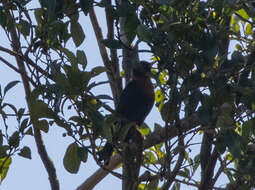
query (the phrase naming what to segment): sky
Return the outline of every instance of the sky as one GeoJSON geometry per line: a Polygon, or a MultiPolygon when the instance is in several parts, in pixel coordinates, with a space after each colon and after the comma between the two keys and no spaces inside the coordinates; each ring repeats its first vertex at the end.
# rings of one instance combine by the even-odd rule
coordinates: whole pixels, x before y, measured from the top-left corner
{"type": "MultiPolygon", "coordinates": [[[[42,190],[47,190],[51,188],[48,180],[48,176],[44,167],[38,155],[33,136],[28,136],[21,142],[21,147],[25,145],[30,147],[32,152],[32,160],[25,159],[17,155],[13,157],[12,163],[6,177],[0,186],[0,190],[14,190],[18,189],[35,190],[33,189],[42,190]]],[[[87,178],[91,175],[99,168],[90,156],[86,164],[82,163],[79,172],[76,174],[69,174],[64,168],[63,163],[63,159],[66,148],[74,141],[69,137],[63,137],[62,135],[65,131],[61,128],[56,126],[52,126],[47,134],[42,132],[45,145],[50,156],[56,167],[56,168],[61,190],[71,190],[76,188],[87,178]]],[[[78,48],[85,51],[88,61],[88,70],[97,65],[102,65],[102,62],[93,30],[88,17],[81,14],[80,21],[86,36],[86,38],[82,45],[78,48]]],[[[23,87],[21,83],[20,83],[9,91],[5,101],[18,106],[19,108],[26,107],[25,97],[23,87]]],[[[0,82],[2,89],[10,82],[14,80],[21,80],[19,75],[0,62],[0,82]]],[[[121,189],[121,181],[113,176],[109,175],[104,179],[94,188],[95,190],[108,189],[121,189]]],[[[161,117],[156,107],[155,106],[145,121],[149,126],[153,126],[154,121],[163,125],[161,117]]],[[[104,21],[105,16],[101,10],[97,8],[97,12],[103,33],[106,27],[104,21]]],[[[108,93],[110,94],[110,90],[108,86],[99,87],[94,91],[96,95],[108,93]]],[[[10,60],[15,66],[15,59],[0,52],[0,55],[10,60]]],[[[6,37],[5,39],[1,39],[0,46],[9,47],[6,37]]],[[[149,56],[145,54],[140,54],[140,60],[149,60],[149,56]]],[[[12,121],[8,123],[11,132],[15,127],[16,123],[12,121]]],[[[71,50],[76,51],[75,45],[69,42],[68,47],[71,50]]],[[[33,0],[30,4],[30,8],[37,6],[37,2],[33,0]]],[[[192,187],[184,187],[183,190],[187,189],[192,190],[192,187]]],[[[107,76],[103,75],[98,79],[103,79],[107,76]]],[[[0,129],[3,127],[1,119],[0,121],[0,129]]],[[[0,33],[2,33],[1,28],[0,33]]]]}

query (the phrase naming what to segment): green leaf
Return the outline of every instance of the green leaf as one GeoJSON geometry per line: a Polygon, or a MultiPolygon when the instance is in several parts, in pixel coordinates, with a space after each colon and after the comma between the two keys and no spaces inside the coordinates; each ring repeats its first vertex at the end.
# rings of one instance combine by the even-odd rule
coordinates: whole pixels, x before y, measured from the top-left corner
{"type": "Polygon", "coordinates": [[[249,16],[245,10],[243,9],[241,9],[236,12],[242,17],[247,20],[249,20],[250,17],[249,16]]]}
{"type": "Polygon", "coordinates": [[[98,67],[94,67],[90,72],[92,75],[92,77],[94,77],[106,71],[106,68],[102,66],[96,66],[98,67]]]}
{"type": "Polygon", "coordinates": [[[49,125],[47,121],[48,120],[40,120],[35,122],[34,123],[34,124],[36,128],[41,130],[45,132],[46,134],[49,130],[49,125]]]}
{"type": "Polygon", "coordinates": [[[146,189],[147,190],[157,190],[158,184],[159,183],[159,179],[155,179],[155,180],[150,181],[146,189]]]}
{"type": "Polygon", "coordinates": [[[43,118],[49,118],[53,119],[57,117],[56,113],[54,113],[49,107],[48,109],[48,104],[47,104],[40,100],[36,100],[32,101],[31,99],[30,104],[30,109],[31,119],[38,120],[36,119],[43,118]]]}
{"type": "Polygon", "coordinates": [[[170,6],[171,5],[171,1],[169,0],[155,0],[157,4],[158,3],[160,5],[165,5],[170,6]]]}
{"type": "Polygon", "coordinates": [[[12,163],[12,158],[10,157],[3,157],[5,158],[1,158],[0,161],[0,168],[2,168],[1,172],[0,170],[0,175],[1,177],[0,182],[2,182],[5,178],[9,169],[10,164],[12,163]]]}
{"type": "Polygon", "coordinates": [[[33,136],[33,130],[31,126],[25,133],[25,134],[33,136]]]}
{"type": "Polygon", "coordinates": [[[200,163],[200,154],[199,154],[195,156],[194,160],[194,164],[192,165],[193,167],[193,173],[192,171],[193,175],[196,171],[200,163]]]}
{"type": "Polygon", "coordinates": [[[153,164],[157,163],[157,160],[153,152],[151,151],[146,151],[145,154],[145,159],[144,160],[146,164],[153,164]]]}
{"type": "Polygon", "coordinates": [[[7,150],[11,149],[10,148],[8,145],[4,145],[3,147],[1,144],[0,149],[0,158],[3,158],[7,156],[7,150]]]}
{"type": "MultiPolygon", "coordinates": [[[[113,100],[113,98],[112,97],[108,95],[102,94],[103,95],[98,95],[94,97],[97,99],[102,99],[109,100],[113,100]]],[[[107,83],[108,83],[108,82],[107,81],[107,83]]]]}
{"type": "Polygon", "coordinates": [[[66,48],[64,48],[60,47],[59,50],[61,50],[63,53],[64,51],[64,53],[67,57],[71,64],[73,65],[77,64],[77,60],[73,52],[72,52],[66,48]]]}
{"type": "Polygon", "coordinates": [[[107,47],[111,49],[120,49],[122,46],[120,42],[118,41],[120,40],[110,39],[105,39],[101,41],[103,42],[102,43],[107,47]]]}
{"type": "Polygon", "coordinates": [[[4,96],[5,96],[7,92],[17,84],[21,81],[14,80],[16,81],[13,81],[7,84],[4,89],[4,96]]]}
{"type": "Polygon", "coordinates": [[[73,143],[69,145],[65,153],[63,161],[64,166],[67,171],[71,173],[77,173],[78,171],[80,166],[81,160],[78,155],[78,145],[75,143],[73,143]]]}
{"type": "Polygon", "coordinates": [[[83,67],[83,69],[85,69],[87,65],[87,58],[85,52],[80,50],[77,50],[76,55],[79,65],[80,63],[83,67]]]}
{"type": "Polygon", "coordinates": [[[78,150],[78,155],[79,159],[83,162],[86,162],[88,158],[88,149],[85,147],[79,147],[78,150]]]}
{"type": "Polygon", "coordinates": [[[17,131],[15,131],[8,140],[8,144],[13,147],[17,148],[19,145],[20,141],[19,132],[17,131]]]}
{"type": "Polygon", "coordinates": [[[138,24],[137,31],[138,38],[142,41],[144,41],[148,43],[151,43],[153,38],[153,34],[152,30],[148,28],[144,25],[140,24],[139,26],[138,24]]]}
{"type": "Polygon", "coordinates": [[[125,35],[126,35],[129,42],[131,43],[134,39],[136,35],[136,30],[139,24],[139,21],[136,15],[137,14],[133,14],[131,15],[126,17],[125,23],[124,26],[125,35]]]}
{"type": "Polygon", "coordinates": [[[38,2],[40,2],[42,7],[46,8],[47,10],[48,11],[52,13],[56,12],[55,11],[56,5],[56,0],[41,0],[38,2]]]}
{"type": "Polygon", "coordinates": [[[252,29],[252,25],[249,23],[248,23],[245,29],[245,35],[247,35],[247,36],[252,34],[253,33],[252,29]]]}
{"type": "Polygon", "coordinates": [[[22,134],[24,131],[28,126],[28,124],[29,118],[25,118],[27,119],[24,119],[21,123],[19,130],[22,134]]]}
{"type": "Polygon", "coordinates": [[[26,21],[21,19],[18,27],[19,28],[21,33],[26,37],[27,36],[29,36],[31,27],[30,23],[29,23],[26,21]]]}
{"type": "Polygon", "coordinates": [[[17,113],[18,120],[20,120],[24,113],[25,109],[24,108],[20,108],[17,113]]]}
{"type": "Polygon", "coordinates": [[[6,27],[7,23],[7,17],[5,13],[4,14],[3,9],[4,8],[0,7],[0,24],[4,29],[6,27]]]}
{"type": "Polygon", "coordinates": [[[29,147],[26,146],[22,148],[18,154],[18,155],[28,159],[31,159],[31,151],[29,147]]]}
{"type": "Polygon", "coordinates": [[[88,14],[90,9],[93,5],[93,0],[80,0],[80,5],[82,10],[87,17],[87,13],[88,14]]]}
{"type": "Polygon", "coordinates": [[[80,46],[84,40],[85,39],[85,35],[83,30],[79,22],[71,22],[71,35],[75,44],[76,47],[80,46]]]}
{"type": "Polygon", "coordinates": [[[150,130],[149,126],[144,123],[139,127],[139,129],[140,133],[144,136],[148,136],[146,135],[150,134],[151,131],[150,130]]]}

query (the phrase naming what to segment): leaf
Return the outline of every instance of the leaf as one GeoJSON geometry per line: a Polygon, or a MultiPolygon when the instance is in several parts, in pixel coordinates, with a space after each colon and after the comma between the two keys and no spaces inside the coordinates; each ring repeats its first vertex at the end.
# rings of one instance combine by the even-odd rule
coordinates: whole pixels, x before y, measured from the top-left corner
{"type": "Polygon", "coordinates": [[[146,151],[145,154],[145,159],[144,159],[146,164],[154,164],[158,161],[157,160],[155,156],[152,151],[146,151]]]}
{"type": "Polygon", "coordinates": [[[87,17],[87,13],[88,14],[90,9],[93,5],[93,0],[80,0],[80,5],[82,10],[87,17]]]}
{"type": "Polygon", "coordinates": [[[247,36],[252,34],[253,33],[252,29],[252,25],[249,23],[248,23],[245,29],[245,33],[247,36]]]}
{"type": "Polygon", "coordinates": [[[19,28],[21,33],[26,37],[27,36],[29,36],[31,27],[30,23],[29,23],[26,21],[21,19],[19,25],[19,27],[17,28],[19,28]]]}
{"type": "Polygon", "coordinates": [[[33,158],[31,156],[31,151],[29,147],[26,146],[22,148],[18,154],[19,156],[29,159],[33,158]]]}
{"type": "Polygon", "coordinates": [[[88,158],[88,149],[85,147],[79,147],[78,150],[78,155],[79,159],[83,162],[86,162],[88,158]]]}
{"type": "Polygon", "coordinates": [[[144,136],[148,136],[146,135],[150,134],[150,131],[151,133],[149,126],[148,128],[148,124],[147,126],[144,122],[139,128],[140,133],[144,136]]]}
{"type": "Polygon", "coordinates": [[[71,35],[75,44],[76,47],[80,46],[84,40],[85,39],[85,35],[83,30],[79,22],[71,22],[71,35]]]}
{"type": "Polygon", "coordinates": [[[7,92],[17,84],[21,81],[14,80],[16,81],[13,81],[7,84],[4,89],[4,96],[5,96],[7,92]]]}
{"type": "Polygon", "coordinates": [[[69,145],[65,153],[63,161],[64,166],[67,171],[71,173],[77,173],[78,171],[80,166],[81,160],[78,155],[78,145],[75,143],[73,143],[69,145]]]}
{"type": "Polygon", "coordinates": [[[106,68],[102,66],[96,66],[98,67],[94,67],[90,72],[92,75],[92,77],[94,77],[106,71],[106,68]]]}
{"type": "Polygon", "coordinates": [[[137,31],[138,38],[142,41],[144,41],[148,43],[151,43],[153,38],[153,34],[152,30],[148,28],[144,25],[140,24],[139,26],[138,24],[137,31]]]}
{"type": "MultiPolygon", "coordinates": [[[[109,100],[113,100],[113,98],[111,96],[103,94],[104,95],[98,95],[94,97],[97,99],[102,99],[109,100]]],[[[107,83],[108,83],[108,82],[107,81],[107,83]]]]}
{"type": "Polygon", "coordinates": [[[29,118],[25,118],[27,119],[24,119],[21,123],[19,130],[22,134],[23,133],[26,127],[27,129],[28,125],[29,118]]]}
{"type": "Polygon", "coordinates": [[[12,163],[12,158],[10,157],[3,157],[5,158],[1,158],[0,161],[0,168],[2,168],[1,172],[0,170],[0,175],[1,177],[0,182],[2,182],[5,178],[8,172],[10,164],[12,163]]]}
{"type": "Polygon", "coordinates": [[[26,134],[33,136],[33,130],[31,126],[25,133],[26,134]]]}
{"type": "Polygon", "coordinates": [[[66,48],[61,48],[63,47],[59,48],[59,51],[60,49],[63,53],[64,51],[64,53],[67,57],[72,65],[73,65],[77,64],[77,60],[73,52],[72,52],[66,48]]]}
{"type": "Polygon", "coordinates": [[[4,145],[3,147],[1,144],[0,149],[0,158],[3,158],[7,156],[7,150],[11,149],[10,148],[8,145],[4,145]]]}
{"type": "Polygon", "coordinates": [[[236,12],[242,17],[247,20],[249,20],[250,17],[249,16],[245,10],[243,9],[241,9],[236,12]]]}
{"type": "Polygon", "coordinates": [[[87,65],[87,58],[85,52],[80,50],[77,50],[76,55],[79,65],[80,63],[83,67],[83,69],[85,69],[87,65]]]}
{"type": "Polygon", "coordinates": [[[17,148],[19,145],[20,141],[19,132],[17,131],[15,131],[8,140],[8,144],[13,147],[17,148]]]}
{"type": "Polygon", "coordinates": [[[157,190],[158,184],[159,183],[159,179],[155,179],[155,180],[150,181],[146,189],[147,190],[157,190]]]}
{"type": "Polygon", "coordinates": [[[3,9],[4,8],[0,7],[0,24],[4,29],[6,27],[7,23],[7,17],[5,13],[4,14],[3,9]]]}
{"type": "Polygon", "coordinates": [[[49,130],[49,125],[47,121],[48,120],[41,120],[34,122],[35,127],[40,130],[44,131],[46,134],[49,130]]]}
{"type": "Polygon", "coordinates": [[[42,7],[46,8],[47,10],[48,11],[52,13],[54,13],[56,8],[56,0],[42,0],[38,1],[40,2],[42,7]]]}
{"type": "Polygon", "coordinates": [[[133,14],[131,15],[126,17],[125,24],[124,23],[124,28],[125,34],[130,44],[133,41],[136,35],[136,31],[138,24],[139,26],[139,21],[136,15],[137,14],[133,14]]]}
{"type": "Polygon", "coordinates": [[[25,109],[24,108],[20,108],[17,113],[18,120],[20,120],[24,113],[25,109]]]}
{"type": "Polygon", "coordinates": [[[34,101],[30,100],[30,109],[31,119],[38,120],[36,119],[43,118],[48,118],[55,119],[57,117],[56,113],[54,113],[49,107],[48,109],[48,104],[47,104],[40,100],[36,100],[34,101]]]}
{"type": "Polygon", "coordinates": [[[155,0],[157,4],[158,3],[160,5],[165,5],[170,6],[171,5],[171,1],[169,0],[155,0]]]}
{"type": "Polygon", "coordinates": [[[107,47],[111,49],[120,49],[122,47],[120,42],[118,41],[120,40],[110,39],[105,39],[101,41],[103,42],[102,43],[107,47]]]}

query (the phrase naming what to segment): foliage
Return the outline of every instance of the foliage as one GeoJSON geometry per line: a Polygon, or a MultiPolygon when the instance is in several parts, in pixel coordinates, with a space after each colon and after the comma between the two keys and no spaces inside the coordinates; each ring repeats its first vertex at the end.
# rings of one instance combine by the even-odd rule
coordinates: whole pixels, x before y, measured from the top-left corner
{"type": "MultiPolygon", "coordinates": [[[[22,75],[22,82],[15,80],[0,89],[0,112],[3,122],[0,134],[0,167],[1,181],[6,176],[12,157],[16,155],[31,159],[29,145],[20,148],[20,142],[28,135],[34,136],[37,129],[46,133],[54,124],[66,130],[64,136],[68,135],[73,139],[66,151],[63,161],[65,168],[72,173],[77,173],[82,162],[86,163],[89,153],[99,163],[97,153],[107,139],[114,143],[112,131],[117,131],[116,122],[118,118],[107,102],[114,100],[116,105],[115,93],[122,90],[116,87],[118,83],[122,84],[117,56],[121,53],[116,49],[128,50],[136,53],[147,52],[155,63],[151,75],[155,84],[156,104],[164,122],[165,137],[159,142],[151,142],[152,146],[144,151],[143,166],[147,172],[142,177],[138,189],[180,189],[184,185],[191,185],[200,189],[210,189],[222,185],[217,181],[220,175],[225,175],[229,178],[228,187],[247,189],[255,187],[254,153],[255,133],[254,127],[255,105],[254,29],[255,19],[254,4],[248,1],[196,0],[150,0],[146,1],[136,0],[125,0],[113,2],[109,0],[98,1],[42,0],[36,9],[26,9],[31,0],[23,1],[10,0],[0,2],[0,24],[12,43],[15,32],[22,40],[6,49],[0,43],[0,50],[14,57],[24,65],[26,73],[1,57],[0,61],[22,75]],[[114,31],[103,38],[99,36],[100,30],[95,29],[97,24],[93,24],[104,65],[94,67],[89,71],[86,65],[90,64],[86,57],[86,52],[80,49],[86,37],[81,19],[82,14],[93,16],[94,6],[105,10],[109,28],[111,20],[114,31]],[[5,101],[8,92],[17,85],[23,84],[27,94],[30,89],[26,86],[26,82],[33,86],[27,97],[27,108],[19,108],[5,101]],[[102,85],[109,85],[113,93],[113,98],[106,94],[94,95],[93,89],[102,85]],[[18,126],[14,132],[10,132],[8,125],[10,117],[15,117],[18,126]],[[198,118],[196,122],[190,123],[190,128],[183,128],[180,123],[191,119],[198,118]],[[98,81],[98,75],[107,73],[108,81],[98,81]],[[178,132],[174,139],[167,132],[176,128],[178,132]],[[202,167],[205,153],[207,157],[206,169],[202,167]],[[108,48],[109,58],[103,54],[103,48],[108,48]],[[68,49],[69,42],[75,45],[73,50],[68,49]],[[200,153],[192,151],[194,147],[201,148],[200,153]],[[126,18],[123,26],[119,24],[122,18],[126,18]],[[72,115],[64,114],[68,110],[74,111],[72,115]],[[122,39],[123,35],[127,37],[128,45],[122,39]],[[201,170],[201,179],[196,177],[201,170]],[[141,47],[137,51],[133,47],[141,47]],[[18,51],[11,48],[18,47],[18,51]],[[231,43],[235,43],[234,49],[231,43]]],[[[139,131],[144,135],[153,135],[163,127],[155,121],[154,127],[143,125],[139,131]]],[[[122,142],[116,142],[117,151],[122,151],[122,142]]],[[[129,62],[133,61],[131,56],[129,62]]]]}

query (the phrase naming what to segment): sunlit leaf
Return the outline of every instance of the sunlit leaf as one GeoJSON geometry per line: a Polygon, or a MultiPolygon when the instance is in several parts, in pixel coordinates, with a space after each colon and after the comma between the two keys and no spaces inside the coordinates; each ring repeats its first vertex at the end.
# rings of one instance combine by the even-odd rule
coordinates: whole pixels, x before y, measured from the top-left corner
{"type": "Polygon", "coordinates": [[[247,36],[252,34],[253,33],[252,28],[252,26],[249,22],[246,26],[245,31],[245,33],[247,36]]]}
{"type": "Polygon", "coordinates": [[[242,17],[247,20],[249,20],[250,17],[249,17],[247,13],[244,9],[241,9],[237,11],[237,15],[238,14],[242,17]]]}
{"type": "Polygon", "coordinates": [[[5,178],[9,169],[9,167],[12,161],[12,158],[10,157],[3,157],[5,158],[1,158],[0,161],[0,165],[1,169],[0,174],[1,177],[0,182],[2,182],[5,178]]]}

